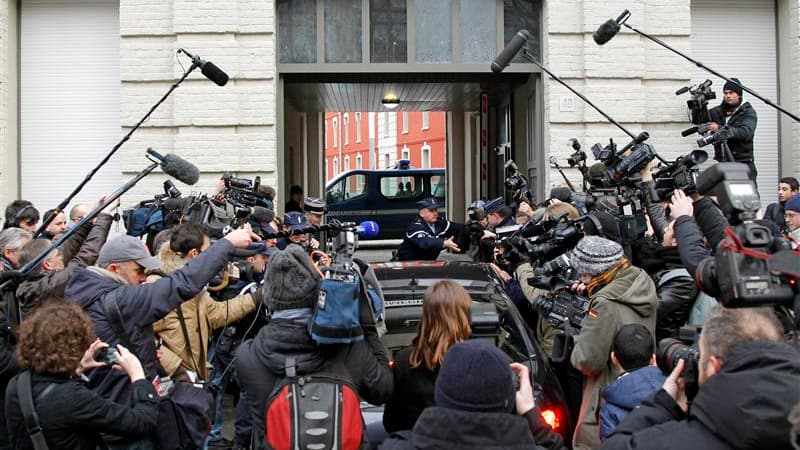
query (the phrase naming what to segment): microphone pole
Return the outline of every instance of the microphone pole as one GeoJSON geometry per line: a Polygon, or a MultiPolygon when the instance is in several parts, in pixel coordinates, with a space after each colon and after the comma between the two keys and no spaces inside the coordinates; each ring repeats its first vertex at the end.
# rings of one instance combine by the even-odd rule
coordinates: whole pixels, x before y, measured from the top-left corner
{"type": "Polygon", "coordinates": [[[694,59],[667,44],[661,40],[655,37],[643,32],[626,22],[622,22],[621,24],[632,31],[652,41],[687,60],[694,65],[724,80],[738,85],[746,92],[752,95],[768,105],[790,117],[796,122],[800,122],[800,117],[787,110],[780,105],[775,103],[740,83],[734,81],[707,66],[701,62],[694,59]]]}
{"type": "Polygon", "coordinates": [[[71,193],[58,205],[53,213],[48,217],[43,217],[43,223],[34,234],[33,238],[38,238],[59,213],[64,211],[72,200],[92,178],[110,159],[119,149],[123,144],[129,140],[131,136],[173,92],[199,65],[193,60],[192,64],[183,74],[179,80],[172,85],[169,89],[133,127],[121,139],[110,151],[87,175],[71,193]]]}
{"type": "Polygon", "coordinates": [[[617,127],[630,137],[630,138],[635,140],[637,136],[628,130],[593,103],[587,98],[561,79],[533,57],[526,48],[523,51],[523,56],[529,61],[537,66],[556,81],[568,89],[605,118],[611,123],[617,127]]]}

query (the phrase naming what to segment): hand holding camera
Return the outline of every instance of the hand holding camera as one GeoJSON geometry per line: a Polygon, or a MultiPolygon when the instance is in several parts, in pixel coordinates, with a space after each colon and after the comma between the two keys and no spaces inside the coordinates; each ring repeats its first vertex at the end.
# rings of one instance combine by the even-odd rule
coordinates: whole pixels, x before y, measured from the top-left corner
{"type": "Polygon", "coordinates": [[[518,363],[511,363],[510,366],[516,377],[518,382],[515,400],[516,406],[516,411],[518,415],[523,415],[536,407],[533,393],[533,389],[530,380],[529,370],[525,365],[518,363]]]}

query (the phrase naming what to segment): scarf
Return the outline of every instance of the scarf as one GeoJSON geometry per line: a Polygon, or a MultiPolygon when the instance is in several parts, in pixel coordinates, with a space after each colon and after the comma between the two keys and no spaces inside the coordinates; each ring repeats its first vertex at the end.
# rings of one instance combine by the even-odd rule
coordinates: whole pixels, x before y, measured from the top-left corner
{"type": "Polygon", "coordinates": [[[592,278],[592,279],[587,286],[587,293],[590,298],[597,292],[610,283],[621,272],[630,267],[630,264],[627,258],[623,257],[606,271],[592,278]]]}

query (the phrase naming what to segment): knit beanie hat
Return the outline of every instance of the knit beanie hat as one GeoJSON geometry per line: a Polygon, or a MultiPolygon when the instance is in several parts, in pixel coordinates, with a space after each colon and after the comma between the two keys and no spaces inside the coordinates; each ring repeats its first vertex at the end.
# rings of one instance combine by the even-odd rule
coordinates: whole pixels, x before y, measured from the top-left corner
{"type": "Polygon", "coordinates": [[[784,204],[784,209],[785,211],[789,211],[800,212],[800,194],[798,194],[793,197],[784,204]]]}
{"type": "Polygon", "coordinates": [[[731,81],[727,81],[723,87],[723,91],[726,90],[736,92],[741,98],[743,91],[741,87],[741,83],[738,78],[730,78],[731,81]]]}
{"type": "Polygon", "coordinates": [[[265,279],[265,299],[270,310],[274,311],[303,308],[313,308],[318,299],[320,284],[320,278],[318,273],[312,265],[311,259],[301,246],[295,245],[288,245],[284,251],[275,251],[268,264],[265,279]]]}
{"type": "Polygon", "coordinates": [[[515,402],[515,394],[514,375],[510,368],[510,359],[498,349],[484,341],[470,340],[452,346],[445,356],[435,383],[434,397],[436,406],[457,410],[475,412],[511,412],[515,402]]]}
{"type": "Polygon", "coordinates": [[[598,275],[609,269],[624,256],[621,245],[613,241],[597,236],[586,236],[579,241],[577,245],[572,251],[570,255],[570,263],[573,269],[580,274],[586,274],[594,276],[598,275]]]}

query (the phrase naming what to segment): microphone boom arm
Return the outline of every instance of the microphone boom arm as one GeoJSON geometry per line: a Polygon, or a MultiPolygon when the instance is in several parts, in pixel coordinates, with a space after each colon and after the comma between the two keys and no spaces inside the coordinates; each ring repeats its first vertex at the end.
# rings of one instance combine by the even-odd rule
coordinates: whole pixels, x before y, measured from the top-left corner
{"type": "Polygon", "coordinates": [[[53,214],[45,218],[42,224],[34,235],[34,239],[40,237],[49,224],[55,219],[59,212],[64,212],[67,207],[72,200],[121,147],[131,136],[152,114],[191,73],[199,66],[193,61],[191,65],[183,74],[155,104],[151,108],[120,140],[110,151],[87,175],[80,183],[56,208],[53,214]]]}
{"type": "Polygon", "coordinates": [[[636,139],[638,137],[628,130],[593,103],[579,92],[570,86],[533,57],[526,48],[522,53],[524,57],[537,66],[556,81],[568,89],[605,118],[611,123],[620,129],[632,139],[636,139]]]}
{"type": "Polygon", "coordinates": [[[746,92],[752,95],[768,105],[790,117],[796,122],[800,122],[800,117],[790,112],[780,105],[775,103],[740,83],[734,81],[707,66],[701,62],[694,59],[670,46],[661,40],[642,31],[630,25],[626,22],[622,22],[621,24],[632,31],[650,40],[685,59],[694,65],[726,81],[737,84],[746,92]]]}

